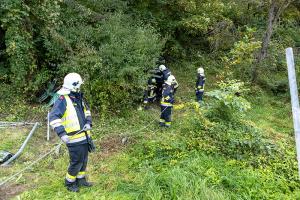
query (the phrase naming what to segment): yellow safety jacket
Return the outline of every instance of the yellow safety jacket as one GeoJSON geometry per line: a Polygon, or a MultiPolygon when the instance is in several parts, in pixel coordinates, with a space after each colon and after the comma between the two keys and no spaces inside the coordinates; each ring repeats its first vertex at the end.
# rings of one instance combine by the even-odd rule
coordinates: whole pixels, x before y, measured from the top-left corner
{"type": "MultiPolygon", "coordinates": [[[[75,108],[72,102],[72,101],[68,95],[64,95],[67,104],[65,113],[64,114],[61,119],[61,125],[63,125],[68,136],[69,134],[69,136],[70,141],[67,143],[75,143],[80,142],[87,139],[86,138],[85,132],[79,133],[74,135],[74,133],[75,133],[81,130],[80,124],[78,118],[75,108]]],[[[91,113],[90,111],[86,109],[86,105],[83,103],[84,110],[85,116],[86,117],[91,115],[91,113]]],[[[87,134],[90,135],[90,131],[87,131],[87,134]]]]}

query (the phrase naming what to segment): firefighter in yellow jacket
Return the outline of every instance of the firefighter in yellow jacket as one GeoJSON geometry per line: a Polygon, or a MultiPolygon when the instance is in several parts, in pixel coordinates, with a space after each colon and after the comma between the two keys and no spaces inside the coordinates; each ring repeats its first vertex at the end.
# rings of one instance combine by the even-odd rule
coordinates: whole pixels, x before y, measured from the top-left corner
{"type": "Polygon", "coordinates": [[[88,159],[88,139],[90,136],[89,130],[91,130],[92,123],[90,110],[86,102],[83,98],[83,93],[80,92],[80,87],[83,82],[81,76],[76,73],[70,73],[65,76],[62,88],[57,93],[61,96],[56,101],[50,113],[50,124],[54,130],[64,143],[67,145],[69,153],[70,161],[67,173],[65,179],[65,185],[70,192],[78,192],[80,186],[90,187],[92,184],[86,180],[86,170],[88,159]]]}

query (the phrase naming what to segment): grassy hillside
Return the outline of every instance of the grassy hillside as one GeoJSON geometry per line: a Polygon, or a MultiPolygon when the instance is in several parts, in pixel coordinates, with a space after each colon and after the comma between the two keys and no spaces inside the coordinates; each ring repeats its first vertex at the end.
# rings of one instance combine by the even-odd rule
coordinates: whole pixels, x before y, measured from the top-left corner
{"type": "MultiPolygon", "coordinates": [[[[13,197],[17,199],[153,199],[223,199],[300,199],[300,185],[297,178],[297,168],[292,120],[289,99],[285,96],[275,96],[268,94],[257,88],[244,95],[252,103],[252,107],[243,118],[233,121],[211,118],[213,105],[206,105],[200,108],[193,104],[194,69],[191,65],[188,70],[178,70],[174,72],[180,84],[173,118],[174,122],[170,129],[158,128],[159,107],[155,106],[151,109],[146,111],[131,110],[121,116],[111,115],[101,119],[95,116],[93,133],[98,147],[97,152],[91,154],[88,168],[89,174],[89,179],[95,183],[94,187],[81,189],[79,194],[71,194],[63,187],[63,181],[68,163],[68,154],[64,146],[59,154],[53,154],[23,173],[0,190],[1,198],[6,199],[13,197]]],[[[45,141],[46,129],[44,122],[31,140],[23,155],[10,168],[0,168],[0,181],[16,172],[53,147],[58,143],[58,138],[53,136],[50,142],[45,141]]],[[[1,107],[3,120],[11,120],[32,119],[45,122],[44,115],[46,110],[38,106],[34,108],[26,106],[17,109],[21,104],[11,105],[12,109],[5,109],[7,105],[3,99],[1,107]],[[27,113],[22,115],[17,113],[27,113]]],[[[15,150],[30,128],[25,129],[10,129],[2,131],[0,147],[15,150]]],[[[215,89],[215,78],[208,73],[207,82],[207,91],[215,89]]],[[[212,102],[212,98],[205,97],[207,103],[212,102]]]]}

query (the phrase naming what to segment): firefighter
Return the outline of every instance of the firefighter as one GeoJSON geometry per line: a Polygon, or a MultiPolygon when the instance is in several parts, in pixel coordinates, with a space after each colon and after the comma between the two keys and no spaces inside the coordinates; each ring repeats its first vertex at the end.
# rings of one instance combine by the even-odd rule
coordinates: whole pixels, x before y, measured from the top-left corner
{"type": "Polygon", "coordinates": [[[84,83],[80,75],[76,73],[70,73],[65,76],[62,88],[57,92],[60,96],[56,101],[50,113],[50,124],[57,134],[66,145],[68,149],[70,159],[68,168],[65,179],[65,185],[68,190],[72,192],[79,192],[79,186],[84,186],[89,187],[93,185],[89,182],[87,182],[86,175],[86,169],[88,161],[88,156],[89,150],[88,139],[90,139],[90,132],[92,125],[91,112],[86,102],[83,98],[83,94],[80,90],[80,86],[84,83]],[[84,132],[80,132],[80,130],[84,130],[84,132]]]}
{"type": "Polygon", "coordinates": [[[171,75],[171,71],[164,65],[160,65],[159,67],[159,71],[160,70],[162,74],[162,78],[164,82],[167,81],[168,77],[171,75]]]}
{"type": "MultiPolygon", "coordinates": [[[[163,127],[170,127],[171,125],[171,119],[172,109],[174,101],[174,91],[175,81],[177,82],[174,76],[172,75],[170,75],[166,81],[163,86],[162,94],[161,107],[161,112],[160,121],[159,125],[163,127]]],[[[178,83],[177,84],[178,86],[178,83]]]]}
{"type": "Polygon", "coordinates": [[[175,95],[177,90],[179,86],[179,85],[174,75],[171,75],[172,86],[174,90],[173,94],[175,95]]]}
{"type": "Polygon", "coordinates": [[[196,90],[196,98],[198,103],[200,104],[203,100],[204,88],[205,84],[205,80],[204,69],[201,67],[197,69],[197,78],[195,92],[196,90]]]}
{"type": "Polygon", "coordinates": [[[152,102],[156,100],[160,100],[161,98],[162,92],[162,88],[164,83],[171,74],[171,71],[164,65],[165,61],[164,59],[160,58],[159,62],[156,63],[161,65],[159,65],[159,66],[150,71],[150,77],[148,80],[148,85],[144,95],[144,104],[148,104],[153,98],[153,101],[152,102]],[[147,99],[148,95],[145,95],[150,92],[151,92],[154,91],[154,94],[150,98],[149,100],[147,99]],[[154,96],[155,94],[155,98],[154,96]]]}
{"type": "Polygon", "coordinates": [[[155,69],[150,70],[150,76],[148,80],[148,86],[151,81],[152,83],[149,85],[153,85],[153,81],[154,83],[153,79],[155,79],[155,87],[156,85],[155,92],[156,100],[159,100],[161,97],[161,91],[162,85],[164,81],[163,80],[163,75],[161,71],[160,71],[158,66],[154,68],[155,69]]]}
{"type": "Polygon", "coordinates": [[[156,80],[155,78],[151,78],[148,80],[148,84],[147,87],[145,91],[144,98],[144,108],[146,109],[150,108],[148,106],[149,103],[153,103],[155,101],[156,97],[156,92],[157,88],[156,84],[156,80]]]}

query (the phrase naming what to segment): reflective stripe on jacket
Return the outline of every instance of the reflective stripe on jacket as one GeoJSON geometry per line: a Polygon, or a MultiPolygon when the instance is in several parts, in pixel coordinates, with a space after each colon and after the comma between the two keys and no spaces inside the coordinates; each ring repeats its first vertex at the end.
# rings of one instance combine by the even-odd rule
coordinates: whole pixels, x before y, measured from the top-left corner
{"type": "Polygon", "coordinates": [[[205,91],[204,90],[205,82],[205,78],[206,80],[205,76],[202,76],[198,74],[196,83],[196,87],[195,90],[201,92],[205,91]]]}
{"type": "MultiPolygon", "coordinates": [[[[51,111],[50,116],[50,124],[55,131],[59,137],[61,137],[66,134],[69,136],[70,142],[68,142],[68,145],[71,146],[86,143],[86,138],[85,133],[74,134],[81,130],[85,124],[92,124],[91,117],[91,113],[88,106],[83,99],[82,94],[78,94],[70,93],[72,94],[60,96],[58,100],[55,103],[51,111]]],[[[87,133],[89,134],[89,130],[87,133]]]]}
{"type": "Polygon", "coordinates": [[[163,106],[167,106],[169,107],[173,106],[174,100],[174,91],[173,86],[166,84],[164,84],[163,87],[162,96],[161,105],[163,106]]]}

